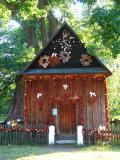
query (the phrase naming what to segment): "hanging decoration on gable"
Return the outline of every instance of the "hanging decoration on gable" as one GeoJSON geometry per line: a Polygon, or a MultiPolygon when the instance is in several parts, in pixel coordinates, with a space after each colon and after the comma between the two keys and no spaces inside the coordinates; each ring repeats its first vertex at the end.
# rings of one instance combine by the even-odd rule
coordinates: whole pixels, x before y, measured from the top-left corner
{"type": "Polygon", "coordinates": [[[50,55],[49,61],[50,59],[50,64],[53,68],[54,67],[60,63],[60,61],[57,53],[53,53],[51,57],[50,55]]]}
{"type": "Polygon", "coordinates": [[[61,35],[63,35],[59,38],[58,38],[51,43],[54,43],[53,47],[54,45],[53,51],[54,49],[54,51],[51,56],[46,56],[48,55],[41,56],[39,60],[38,61],[39,65],[43,67],[43,68],[47,68],[49,65],[50,63],[50,66],[54,67],[58,65],[60,62],[61,60],[63,64],[64,63],[68,63],[71,58],[72,46],[72,44],[76,43],[75,42],[75,38],[74,36],[70,36],[72,35],[65,29],[63,30],[61,35]],[[58,51],[57,52],[57,53],[54,52],[58,51]]]}
{"type": "Polygon", "coordinates": [[[43,68],[47,68],[49,65],[50,63],[50,66],[54,67],[58,65],[60,62],[61,59],[62,63],[68,63],[71,58],[72,47],[72,43],[75,43],[75,37],[71,36],[69,32],[66,29],[62,31],[62,37],[58,38],[57,40],[53,41],[54,45],[53,51],[54,50],[55,50],[52,54],[51,56],[46,56],[48,55],[41,56],[39,60],[38,61],[39,65],[43,67],[43,68]],[[55,53],[56,51],[58,46],[59,50],[60,51],[57,51],[59,53],[55,53]]]}
{"type": "MultiPolygon", "coordinates": [[[[52,67],[56,67],[59,63],[60,65],[60,62],[64,63],[64,64],[69,62],[69,60],[73,57],[71,56],[73,44],[76,42],[75,37],[71,35],[67,29],[64,29],[61,34],[61,36],[52,42],[53,44],[53,53],[49,56],[47,55],[41,56],[39,60],[38,59],[38,64],[44,68],[46,68],[50,65],[52,67]]],[[[84,66],[90,66],[93,60],[91,56],[86,54],[82,54],[80,60],[81,65],[84,66]]]]}
{"type": "Polygon", "coordinates": [[[81,56],[80,63],[84,66],[90,66],[93,60],[92,61],[92,57],[86,54],[82,54],[81,56]]]}
{"type": "Polygon", "coordinates": [[[41,56],[38,62],[39,64],[40,65],[45,68],[47,68],[50,62],[49,60],[49,56],[45,55],[43,56],[41,56]]]}
{"type": "Polygon", "coordinates": [[[76,39],[72,36],[70,34],[67,30],[64,30],[62,33],[62,38],[60,43],[61,51],[59,52],[60,58],[64,64],[65,63],[66,63],[70,60],[71,56],[72,47],[71,42],[75,43],[73,42],[75,42],[74,39],[76,39]]]}
{"type": "Polygon", "coordinates": [[[70,55],[71,53],[64,51],[60,51],[60,55],[59,53],[60,57],[60,58],[64,64],[65,63],[68,62],[71,57],[70,55]]]}

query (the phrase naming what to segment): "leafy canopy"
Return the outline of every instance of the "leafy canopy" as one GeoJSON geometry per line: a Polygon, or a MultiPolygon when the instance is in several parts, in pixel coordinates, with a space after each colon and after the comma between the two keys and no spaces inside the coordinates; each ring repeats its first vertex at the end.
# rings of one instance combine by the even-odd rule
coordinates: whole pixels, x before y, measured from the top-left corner
{"type": "MultiPolygon", "coordinates": [[[[120,40],[120,8],[119,6],[120,2],[117,0],[113,0],[105,1],[103,4],[99,5],[97,0],[60,0],[0,0],[0,62],[1,60],[0,69],[1,67],[0,76],[0,89],[1,87],[0,95],[1,107],[8,105],[11,99],[15,86],[14,80],[16,73],[25,67],[34,56],[36,43],[41,49],[41,44],[42,36],[41,38],[40,28],[41,24],[39,20],[42,18],[45,20],[45,27],[49,33],[48,15],[51,10],[55,13],[55,9],[59,9],[65,17],[67,21],[73,28],[76,31],[80,38],[84,43],[90,53],[98,55],[113,71],[113,75],[109,82],[109,92],[110,110],[112,114],[120,114],[120,102],[119,95],[120,91],[119,86],[120,86],[119,75],[120,70],[119,69],[120,40]],[[85,5],[83,7],[82,17],[76,19],[70,7],[70,6],[76,4],[78,1],[85,5]],[[27,31],[26,26],[30,29],[34,27],[36,38],[32,47],[28,46],[26,39],[27,31]],[[7,23],[9,19],[13,19],[19,22],[20,26],[18,29],[11,30],[7,23]],[[114,65],[118,65],[118,67],[114,69],[114,65]]],[[[62,17],[58,19],[58,24],[61,24],[62,17]]]]}

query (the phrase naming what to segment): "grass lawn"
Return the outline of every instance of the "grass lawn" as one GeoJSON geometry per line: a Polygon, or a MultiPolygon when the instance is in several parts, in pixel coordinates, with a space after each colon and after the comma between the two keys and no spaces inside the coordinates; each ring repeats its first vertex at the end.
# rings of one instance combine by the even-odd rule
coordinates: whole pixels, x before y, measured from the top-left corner
{"type": "Polygon", "coordinates": [[[115,117],[114,115],[114,119],[119,119],[120,121],[120,115],[116,115],[115,117]]]}
{"type": "Polygon", "coordinates": [[[0,146],[0,160],[119,160],[120,158],[120,146],[112,146],[108,145],[104,146],[97,146],[83,147],[79,147],[75,145],[66,145],[44,146],[14,146],[8,145],[10,146],[0,146]]]}
{"type": "Polygon", "coordinates": [[[7,114],[0,114],[0,121],[4,121],[7,116],[7,114]]]}

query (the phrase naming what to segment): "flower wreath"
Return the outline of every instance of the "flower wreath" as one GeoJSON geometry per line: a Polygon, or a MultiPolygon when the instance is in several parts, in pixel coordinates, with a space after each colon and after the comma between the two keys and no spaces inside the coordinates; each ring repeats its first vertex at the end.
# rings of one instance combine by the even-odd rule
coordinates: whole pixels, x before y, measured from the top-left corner
{"type": "Polygon", "coordinates": [[[93,60],[92,60],[91,56],[90,56],[86,54],[83,54],[81,55],[82,59],[81,57],[80,61],[83,66],[90,66],[90,64],[91,64],[93,60]]]}
{"type": "Polygon", "coordinates": [[[60,51],[60,55],[59,53],[60,58],[63,62],[64,63],[68,62],[71,57],[70,53],[71,55],[71,53],[64,51],[60,51]]]}
{"type": "Polygon", "coordinates": [[[43,57],[42,55],[38,61],[39,65],[40,65],[45,68],[47,68],[50,62],[49,60],[49,56],[45,55],[43,57]]]}
{"type": "Polygon", "coordinates": [[[53,53],[51,57],[50,55],[49,61],[50,59],[50,64],[53,68],[54,67],[60,63],[60,61],[58,55],[55,53],[53,53]]]}

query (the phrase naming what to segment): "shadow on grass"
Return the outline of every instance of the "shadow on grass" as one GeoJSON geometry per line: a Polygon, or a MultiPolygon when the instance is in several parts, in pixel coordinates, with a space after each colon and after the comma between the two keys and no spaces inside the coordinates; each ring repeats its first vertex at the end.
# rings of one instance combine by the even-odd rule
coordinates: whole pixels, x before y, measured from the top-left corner
{"type": "Polygon", "coordinates": [[[21,145],[17,146],[11,145],[7,145],[9,146],[0,146],[0,160],[15,160],[19,158],[23,158],[31,156],[39,156],[51,154],[56,153],[71,152],[75,152],[73,151],[79,150],[77,146],[69,145],[52,145],[48,146],[50,145],[33,146],[21,145]]]}
{"type": "MultiPolygon", "coordinates": [[[[90,146],[86,146],[82,147],[75,145],[49,145],[33,146],[21,145],[17,146],[11,145],[7,145],[9,146],[0,146],[0,160],[16,160],[20,158],[27,159],[31,156],[38,156],[47,155],[51,154],[50,156],[52,156],[52,154],[64,154],[68,153],[83,152],[102,151],[109,151],[116,152],[120,152],[120,145],[108,145],[90,146]]],[[[33,158],[29,159],[32,160],[32,159],[33,158]]]]}

